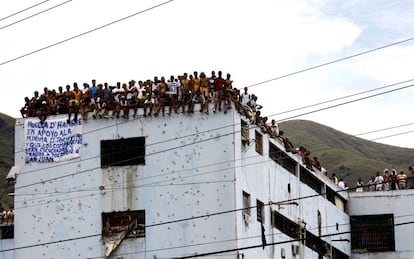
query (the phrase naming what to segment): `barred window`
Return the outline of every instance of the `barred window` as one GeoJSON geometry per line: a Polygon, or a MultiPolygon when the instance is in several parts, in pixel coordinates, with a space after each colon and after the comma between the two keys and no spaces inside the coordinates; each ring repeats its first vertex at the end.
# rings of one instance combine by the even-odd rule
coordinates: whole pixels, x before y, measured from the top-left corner
{"type": "Polygon", "coordinates": [[[360,252],[368,252],[395,251],[394,225],[393,214],[385,214],[383,215],[375,215],[355,216],[351,216],[351,246],[352,250],[360,252]]]}
{"type": "Polygon", "coordinates": [[[120,236],[124,233],[126,238],[134,238],[145,237],[145,210],[137,210],[135,211],[124,211],[118,212],[102,213],[102,226],[103,224],[102,236],[105,238],[116,238],[120,236]]]}
{"type": "Polygon", "coordinates": [[[264,203],[262,201],[258,200],[256,200],[257,216],[257,221],[261,223],[264,223],[264,203]]]}
{"type": "Polygon", "coordinates": [[[270,158],[287,170],[294,175],[296,175],[296,166],[297,164],[295,160],[294,160],[283,151],[277,147],[277,146],[270,142],[269,143],[269,158],[270,158]]]}
{"type": "Polygon", "coordinates": [[[319,180],[303,167],[301,165],[300,168],[300,180],[318,193],[321,194],[322,190],[321,191],[322,185],[322,184],[319,180]]]}
{"type": "Polygon", "coordinates": [[[255,131],[255,144],[256,152],[262,155],[263,155],[263,138],[262,134],[257,131],[255,131]]]}
{"type": "Polygon", "coordinates": [[[250,209],[251,205],[251,201],[250,194],[246,192],[243,191],[243,213],[249,215],[251,214],[251,210],[250,209]]]}
{"type": "Polygon", "coordinates": [[[115,166],[119,166],[136,165],[145,164],[145,137],[136,137],[132,138],[125,138],[113,140],[101,140],[101,167],[115,166]]]}
{"type": "Polygon", "coordinates": [[[243,120],[241,120],[241,137],[242,145],[249,145],[249,124],[243,120]]]}
{"type": "Polygon", "coordinates": [[[285,234],[292,238],[298,238],[299,232],[299,225],[296,223],[287,218],[278,212],[274,210],[271,215],[272,215],[272,226],[276,228],[285,234]]]}

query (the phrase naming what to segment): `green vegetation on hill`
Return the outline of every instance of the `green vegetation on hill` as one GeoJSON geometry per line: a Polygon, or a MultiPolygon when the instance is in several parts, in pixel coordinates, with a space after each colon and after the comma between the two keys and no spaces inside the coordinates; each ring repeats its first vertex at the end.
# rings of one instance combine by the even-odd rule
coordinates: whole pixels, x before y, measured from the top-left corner
{"type": "Polygon", "coordinates": [[[14,183],[6,181],[6,177],[9,171],[14,164],[14,131],[15,119],[6,115],[0,113],[0,176],[0,201],[4,208],[6,209],[13,206],[13,197],[7,194],[14,192],[14,183]]]}
{"type": "MultiPolygon", "coordinates": [[[[380,144],[349,135],[334,129],[311,121],[299,120],[294,120],[281,123],[280,128],[296,147],[303,146],[311,152],[311,157],[317,156],[322,164],[328,171],[329,176],[333,173],[344,179],[350,187],[354,187],[358,177],[361,177],[365,184],[377,171],[382,172],[384,168],[407,169],[414,161],[414,149],[402,148],[388,145],[380,144]]],[[[15,119],[0,113],[0,201],[6,209],[13,206],[13,197],[6,194],[14,192],[14,183],[6,181],[6,175],[14,164],[14,131],[15,119]]]]}
{"type": "Polygon", "coordinates": [[[353,187],[360,176],[365,184],[371,177],[375,175],[378,170],[381,174],[384,168],[394,168],[398,171],[403,168],[407,174],[407,169],[414,161],[414,149],[404,148],[381,144],[359,138],[311,121],[301,120],[293,120],[280,123],[280,130],[284,131],[285,135],[291,140],[295,147],[303,146],[311,152],[311,157],[317,156],[322,164],[328,171],[329,177],[333,172],[339,177],[343,177],[348,186],[353,187]]]}

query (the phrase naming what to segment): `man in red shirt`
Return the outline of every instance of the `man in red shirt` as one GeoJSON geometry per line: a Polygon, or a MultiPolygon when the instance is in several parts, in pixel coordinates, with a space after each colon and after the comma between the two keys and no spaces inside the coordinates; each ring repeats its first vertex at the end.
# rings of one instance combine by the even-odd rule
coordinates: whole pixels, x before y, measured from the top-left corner
{"type": "Polygon", "coordinates": [[[225,80],[222,76],[222,72],[220,71],[218,71],[218,76],[214,81],[214,89],[215,93],[214,108],[213,112],[217,112],[216,111],[218,105],[218,110],[221,111],[221,105],[223,98],[223,94],[225,82],[225,80]]]}

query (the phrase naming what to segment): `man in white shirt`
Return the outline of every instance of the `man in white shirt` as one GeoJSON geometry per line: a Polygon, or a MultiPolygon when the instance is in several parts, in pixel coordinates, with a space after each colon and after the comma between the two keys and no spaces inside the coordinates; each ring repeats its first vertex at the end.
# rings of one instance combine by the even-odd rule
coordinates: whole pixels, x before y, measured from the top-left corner
{"type": "Polygon", "coordinates": [[[377,172],[375,180],[374,179],[376,191],[382,191],[383,189],[383,183],[384,181],[383,176],[381,176],[379,172],[377,172]]]}

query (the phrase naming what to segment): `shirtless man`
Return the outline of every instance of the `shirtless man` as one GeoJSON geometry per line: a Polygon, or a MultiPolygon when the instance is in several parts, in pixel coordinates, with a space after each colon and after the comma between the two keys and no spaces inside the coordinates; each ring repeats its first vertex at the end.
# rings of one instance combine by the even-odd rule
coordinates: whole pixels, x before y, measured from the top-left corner
{"type": "Polygon", "coordinates": [[[158,93],[158,102],[159,104],[157,108],[156,114],[158,114],[160,110],[161,110],[163,117],[165,114],[165,105],[168,104],[169,104],[169,96],[167,95],[168,87],[164,77],[161,77],[161,79],[158,85],[158,89],[157,87],[158,93]]]}
{"type": "Polygon", "coordinates": [[[185,72],[181,78],[181,83],[182,97],[181,101],[182,111],[183,113],[186,112],[185,107],[192,99],[191,92],[191,88],[190,81],[187,77],[187,72],[186,74],[185,72]]]}
{"type": "Polygon", "coordinates": [[[200,75],[200,94],[205,97],[204,98],[205,101],[203,107],[201,107],[201,113],[204,107],[205,110],[206,115],[207,114],[209,113],[209,109],[208,109],[210,97],[209,84],[209,80],[204,73],[205,72],[201,72],[200,75]]]}
{"type": "Polygon", "coordinates": [[[232,76],[228,73],[226,76],[226,78],[224,81],[223,99],[224,104],[223,105],[223,109],[224,113],[226,113],[228,108],[230,104],[231,95],[232,89],[232,85],[233,81],[229,78],[232,76]]]}
{"type": "Polygon", "coordinates": [[[76,82],[75,81],[73,88],[74,89],[71,95],[71,98],[69,98],[69,109],[67,122],[70,123],[71,118],[71,114],[74,113],[74,121],[77,122],[80,104],[81,96],[82,98],[82,93],[79,89],[76,82]]]}

